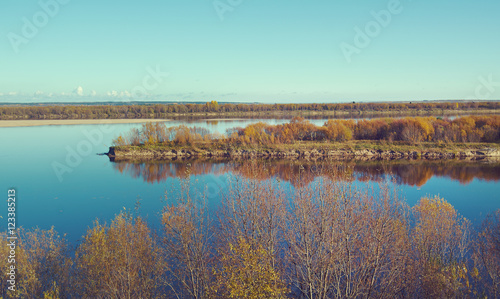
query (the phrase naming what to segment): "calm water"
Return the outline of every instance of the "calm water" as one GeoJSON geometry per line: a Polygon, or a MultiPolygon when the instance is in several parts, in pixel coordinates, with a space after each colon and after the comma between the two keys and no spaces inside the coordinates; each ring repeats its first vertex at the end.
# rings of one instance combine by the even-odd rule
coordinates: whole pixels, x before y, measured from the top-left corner
{"type": "MultiPolygon", "coordinates": [[[[179,162],[135,163],[113,163],[105,156],[95,154],[107,152],[112,139],[134,127],[141,126],[137,124],[117,124],[104,127],[99,125],[51,126],[12,128],[0,128],[0,180],[5,199],[7,195],[7,189],[13,187],[17,189],[17,224],[27,228],[39,227],[47,230],[52,226],[72,242],[78,241],[96,218],[108,221],[123,209],[132,210],[140,197],[140,214],[147,218],[153,227],[158,227],[159,214],[164,204],[165,191],[174,196],[187,165],[179,162]]],[[[370,163],[341,162],[353,170],[357,183],[361,185],[393,180],[409,205],[414,205],[420,197],[428,195],[440,195],[453,204],[462,215],[474,221],[479,221],[485,214],[500,208],[500,164],[424,162],[404,163],[400,162],[370,163]]],[[[211,207],[216,208],[220,198],[220,193],[230,176],[249,176],[245,172],[245,161],[191,161],[189,166],[194,189],[206,191],[211,207]]],[[[289,188],[315,180],[314,176],[306,181],[298,182],[293,179],[293,173],[297,172],[301,164],[305,169],[317,169],[321,163],[310,162],[292,163],[288,161],[268,162],[258,179],[278,178],[284,188],[289,188]]],[[[170,126],[185,123],[190,126],[201,126],[223,133],[228,128],[246,125],[259,120],[226,120],[220,121],[169,122],[170,126]]],[[[7,205],[0,212],[1,227],[6,228],[7,205]]],[[[286,122],[288,120],[265,120],[274,124],[286,122]]],[[[323,124],[325,120],[311,120],[317,124],[323,124]]]]}

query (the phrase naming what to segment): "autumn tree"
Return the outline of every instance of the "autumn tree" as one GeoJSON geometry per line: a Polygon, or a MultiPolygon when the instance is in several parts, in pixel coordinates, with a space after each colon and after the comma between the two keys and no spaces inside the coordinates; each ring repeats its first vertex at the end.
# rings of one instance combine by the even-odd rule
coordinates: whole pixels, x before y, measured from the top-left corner
{"type": "MultiPolygon", "coordinates": [[[[8,258],[10,250],[9,246],[0,246],[0,258],[1,256],[0,263],[0,298],[7,298],[8,290],[9,283],[6,281],[10,280],[10,275],[8,274],[10,271],[10,263],[8,262],[8,258]]],[[[0,242],[3,244],[8,244],[7,239],[7,234],[3,231],[0,235],[0,242]]]]}
{"type": "Polygon", "coordinates": [[[112,144],[115,146],[122,146],[129,145],[129,144],[124,137],[120,135],[120,136],[116,137],[118,138],[113,139],[112,144]]]}
{"type": "Polygon", "coordinates": [[[354,122],[350,121],[336,120],[328,120],[324,125],[324,127],[326,138],[332,141],[348,141],[352,139],[353,135],[352,127],[354,127],[354,122]]]}
{"type": "Polygon", "coordinates": [[[173,130],[175,130],[175,134],[174,143],[182,145],[191,144],[194,139],[189,128],[188,127],[184,125],[180,125],[173,130]]]}
{"type": "Polygon", "coordinates": [[[213,288],[214,295],[220,298],[251,298],[255,299],[264,298],[286,298],[288,291],[278,272],[273,266],[272,255],[263,248],[262,244],[253,242],[249,243],[245,238],[240,237],[236,244],[229,243],[227,251],[220,249],[220,258],[221,270],[215,270],[216,282],[213,288]]]}
{"type": "Polygon", "coordinates": [[[397,119],[390,118],[363,120],[355,122],[351,120],[329,120],[322,126],[317,126],[301,117],[295,117],[288,123],[276,125],[269,125],[263,122],[248,125],[244,128],[232,128],[227,130],[227,136],[211,133],[208,129],[199,127],[190,127],[183,125],[172,127],[167,127],[162,123],[148,123],[143,125],[141,129],[133,128],[128,135],[119,137],[112,142],[119,147],[124,144],[141,145],[167,144],[172,141],[178,145],[191,145],[202,142],[229,142],[229,144],[264,145],[280,143],[290,144],[300,141],[322,141],[326,140],[342,142],[353,140],[374,140],[401,141],[416,143],[428,141],[441,142],[495,142],[500,140],[500,116],[492,116],[471,116],[454,119],[440,119],[433,117],[409,117],[397,119]]]}
{"type": "Polygon", "coordinates": [[[288,244],[287,261],[291,282],[300,293],[297,297],[314,298],[332,298],[384,297],[391,298],[402,293],[406,285],[405,274],[408,247],[406,221],[399,201],[384,188],[376,197],[369,195],[375,193],[371,190],[357,190],[350,182],[331,181],[326,179],[321,181],[321,188],[310,186],[297,190],[289,208],[290,214],[287,218],[285,236],[288,244]]]}
{"type": "Polygon", "coordinates": [[[286,209],[285,199],[285,195],[272,181],[261,181],[257,178],[258,174],[258,169],[256,163],[252,163],[247,166],[246,173],[248,178],[242,178],[237,176],[229,178],[225,192],[222,195],[222,202],[218,212],[219,226],[219,237],[221,243],[237,244],[242,237],[248,244],[260,244],[263,248],[271,257],[273,268],[277,263],[277,255],[279,251],[280,243],[280,225],[284,218],[286,209]]]}
{"type": "MultiPolygon", "coordinates": [[[[6,287],[1,289],[6,299],[9,295],[15,294],[16,298],[55,298],[60,296],[67,297],[71,292],[71,273],[73,261],[70,257],[67,242],[52,228],[49,230],[42,230],[37,228],[32,230],[19,229],[19,233],[17,241],[15,262],[16,270],[16,289],[15,293],[8,291],[6,287]]],[[[2,246],[2,261],[0,261],[2,282],[1,285],[5,287],[7,267],[12,265],[7,263],[7,259],[9,246],[2,246]]],[[[1,235],[0,239],[7,245],[6,235],[1,235]]]]}
{"type": "Polygon", "coordinates": [[[265,144],[271,142],[271,137],[268,133],[267,135],[266,129],[268,125],[262,122],[259,122],[255,124],[248,125],[244,130],[245,141],[250,142],[248,143],[265,144]]]}
{"type": "Polygon", "coordinates": [[[474,258],[475,264],[479,270],[480,278],[481,276],[480,284],[482,293],[486,296],[490,296],[496,298],[500,296],[500,209],[495,214],[487,216],[487,217],[482,224],[475,243],[474,258]]]}
{"type": "Polygon", "coordinates": [[[138,128],[132,128],[127,137],[127,139],[130,143],[132,145],[136,145],[136,146],[141,144],[141,134],[138,128]]]}
{"type": "Polygon", "coordinates": [[[219,108],[219,105],[217,101],[210,101],[212,102],[208,102],[204,105],[206,106],[206,111],[211,112],[218,112],[219,108]]]}
{"type": "Polygon", "coordinates": [[[332,294],[334,263],[334,247],[332,223],[333,201],[324,200],[326,196],[333,199],[332,189],[325,186],[319,189],[308,187],[297,190],[294,197],[290,202],[289,215],[285,218],[286,222],[282,223],[287,245],[286,262],[289,279],[294,289],[299,290],[297,296],[308,298],[326,298],[332,294]],[[316,190],[320,198],[314,196],[316,190]]]}
{"type": "Polygon", "coordinates": [[[76,252],[76,261],[77,283],[74,287],[78,289],[79,295],[88,298],[153,298],[160,297],[164,288],[164,274],[166,266],[160,248],[152,237],[149,229],[145,222],[139,217],[134,218],[129,214],[123,212],[116,216],[110,225],[102,224],[96,220],[93,227],[88,230],[76,252]]]}
{"type": "Polygon", "coordinates": [[[210,245],[212,241],[212,221],[207,206],[206,198],[203,193],[192,193],[191,186],[189,168],[186,174],[186,178],[181,181],[181,189],[177,198],[169,198],[169,194],[165,195],[167,203],[162,214],[162,221],[164,233],[163,244],[165,248],[166,256],[169,265],[167,274],[172,283],[169,283],[169,289],[175,297],[205,298],[210,290],[211,273],[209,262],[212,253],[212,249],[210,245]]]}
{"type": "Polygon", "coordinates": [[[431,297],[453,297],[459,294],[470,292],[470,285],[468,272],[473,269],[468,269],[469,265],[465,263],[469,244],[470,224],[468,220],[459,215],[452,205],[443,199],[436,196],[432,198],[422,198],[418,204],[413,208],[413,214],[416,222],[412,234],[412,240],[415,257],[415,273],[417,277],[413,280],[420,283],[419,287],[422,296],[431,297]]]}
{"type": "Polygon", "coordinates": [[[434,128],[431,123],[435,119],[431,118],[424,118],[418,117],[416,118],[406,118],[402,119],[403,123],[403,128],[401,132],[401,137],[400,135],[401,140],[408,141],[414,143],[423,141],[431,139],[434,133],[434,128]]]}
{"type": "Polygon", "coordinates": [[[389,127],[389,122],[385,119],[374,119],[370,120],[360,120],[355,124],[351,126],[355,128],[355,132],[354,136],[356,140],[379,140],[387,138],[389,127]]]}

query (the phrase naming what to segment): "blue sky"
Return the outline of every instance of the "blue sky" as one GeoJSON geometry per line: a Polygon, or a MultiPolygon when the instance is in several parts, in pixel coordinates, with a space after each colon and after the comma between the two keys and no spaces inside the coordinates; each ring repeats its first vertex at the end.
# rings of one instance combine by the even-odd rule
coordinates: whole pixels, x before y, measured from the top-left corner
{"type": "Polygon", "coordinates": [[[0,102],[12,102],[131,100],[281,102],[323,102],[461,99],[500,99],[500,0],[463,1],[387,0],[380,1],[326,0],[310,1],[288,0],[203,0],[150,0],[140,1],[51,0],[31,1],[5,0],[0,3],[0,102]]]}

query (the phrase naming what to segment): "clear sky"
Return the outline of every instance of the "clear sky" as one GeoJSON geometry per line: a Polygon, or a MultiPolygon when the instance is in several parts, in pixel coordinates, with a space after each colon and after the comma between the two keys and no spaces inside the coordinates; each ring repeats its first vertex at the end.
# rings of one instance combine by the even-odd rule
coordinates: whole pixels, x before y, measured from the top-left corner
{"type": "Polygon", "coordinates": [[[0,102],[12,102],[131,100],[281,102],[327,102],[456,99],[500,99],[500,0],[461,1],[399,0],[319,0],[315,1],[293,0],[146,0],[142,1],[50,0],[33,1],[3,0],[0,4],[0,102]]]}

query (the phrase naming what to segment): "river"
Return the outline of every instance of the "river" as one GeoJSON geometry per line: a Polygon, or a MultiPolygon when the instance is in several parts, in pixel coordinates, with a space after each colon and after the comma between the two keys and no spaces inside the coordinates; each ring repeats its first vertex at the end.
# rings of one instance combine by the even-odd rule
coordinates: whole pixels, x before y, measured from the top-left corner
{"type": "MultiPolygon", "coordinates": [[[[70,125],[0,128],[0,179],[5,198],[10,187],[17,190],[17,225],[23,227],[48,229],[53,226],[73,244],[77,243],[96,218],[109,222],[117,214],[125,209],[135,213],[135,206],[140,203],[138,213],[145,217],[153,228],[158,228],[160,212],[165,203],[165,193],[169,194],[169,199],[174,199],[187,168],[191,175],[191,183],[197,190],[206,192],[210,207],[216,209],[229,176],[239,176],[261,180],[274,179],[291,193],[298,185],[309,184],[323,174],[320,170],[332,165],[349,169],[356,184],[361,186],[385,183],[397,190],[410,207],[416,204],[421,197],[438,195],[446,199],[464,216],[477,224],[487,214],[500,208],[500,163],[425,161],[372,161],[368,162],[352,161],[335,162],[329,161],[253,161],[259,175],[249,175],[247,170],[251,161],[242,160],[234,161],[225,160],[142,162],[111,162],[108,157],[96,154],[106,152],[113,139],[132,128],[138,128],[140,124],[114,124],[110,125],[70,125]],[[296,174],[302,170],[317,174],[297,180],[296,174]]],[[[232,127],[243,126],[260,120],[231,120],[170,121],[168,125],[183,124],[202,127],[221,133],[232,127]]],[[[0,214],[2,227],[7,227],[7,204],[0,214]]],[[[263,121],[274,124],[283,123],[289,120],[268,119],[263,121]]],[[[324,118],[310,121],[319,125],[324,123],[324,118]]]]}

